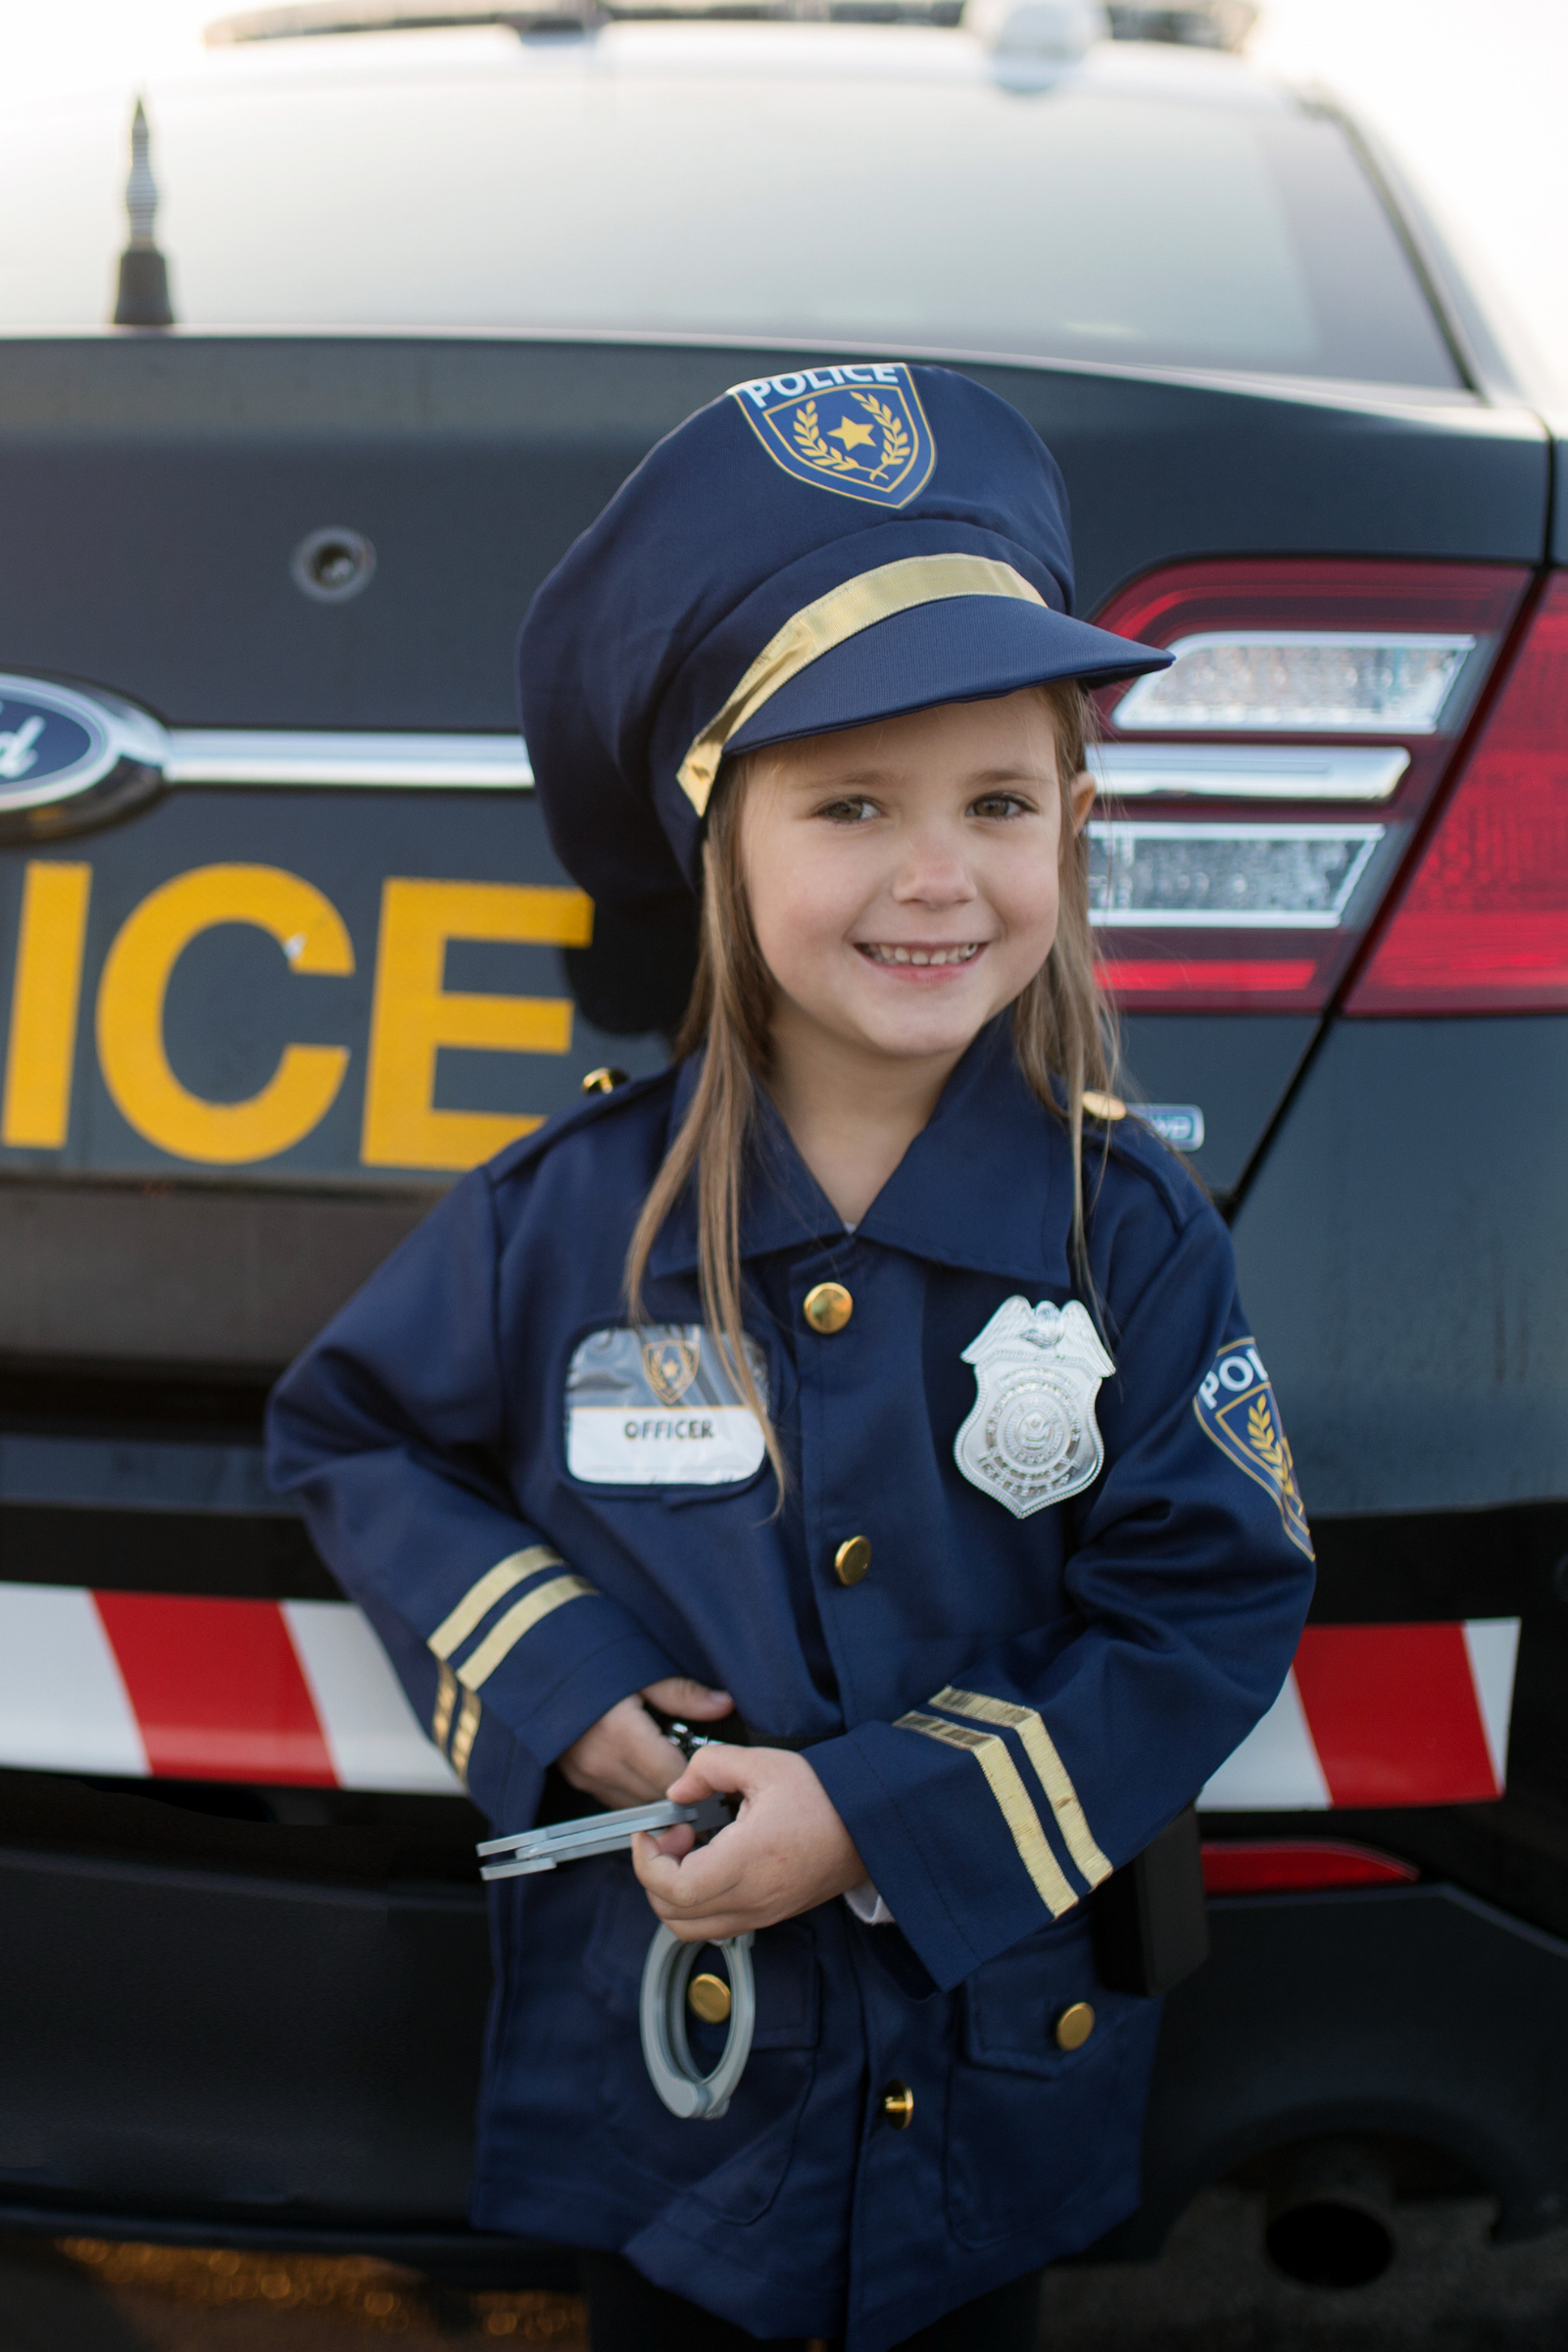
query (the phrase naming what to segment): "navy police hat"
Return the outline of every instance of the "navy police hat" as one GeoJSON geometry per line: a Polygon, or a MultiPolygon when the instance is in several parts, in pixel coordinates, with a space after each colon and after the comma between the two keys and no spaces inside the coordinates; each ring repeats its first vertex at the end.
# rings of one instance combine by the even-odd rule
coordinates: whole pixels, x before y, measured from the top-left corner
{"type": "Polygon", "coordinates": [[[1066,492],[1056,464],[1026,419],[1000,398],[947,368],[879,362],[818,367],[742,384],[695,414],[655,448],[537,592],[518,644],[519,712],[551,839],[565,868],[596,900],[626,914],[653,913],[696,887],[707,806],[724,757],[949,702],[984,699],[1069,676],[1094,685],[1165,666],[1171,657],[1073,618],[1066,492]]]}

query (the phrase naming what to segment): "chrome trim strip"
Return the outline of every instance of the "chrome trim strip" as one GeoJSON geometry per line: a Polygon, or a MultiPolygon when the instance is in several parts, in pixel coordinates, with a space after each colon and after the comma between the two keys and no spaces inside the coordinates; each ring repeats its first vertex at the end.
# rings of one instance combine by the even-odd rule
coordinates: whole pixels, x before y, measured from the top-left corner
{"type": "Polygon", "coordinates": [[[1377,803],[1389,800],[1410,765],[1404,749],[1106,743],[1092,748],[1089,763],[1108,798],[1123,799],[1162,796],[1345,803],[1377,803]]]}
{"type": "Polygon", "coordinates": [[[523,791],[532,789],[533,775],[525,748],[516,735],[170,729],[163,774],[170,785],[489,790],[523,791]]]}

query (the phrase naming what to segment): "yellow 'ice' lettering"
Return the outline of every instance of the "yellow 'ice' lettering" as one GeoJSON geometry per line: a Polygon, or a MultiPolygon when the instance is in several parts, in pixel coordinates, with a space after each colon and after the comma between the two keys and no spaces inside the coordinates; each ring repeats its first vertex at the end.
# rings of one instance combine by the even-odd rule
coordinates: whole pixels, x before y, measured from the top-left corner
{"type": "Polygon", "coordinates": [[[142,900],[122,925],[106,959],[97,1002],[97,1045],[104,1079],[122,1115],[143,1137],[171,1154],[195,1162],[233,1164],[267,1159],[294,1146],[316,1127],[336,1099],[351,1056],[346,1047],[285,1046],[271,1080],[256,1094],[238,1102],[216,1102],[197,1096],[180,1084],[168,1060],[163,1024],[168,988],[178,957],[197,935],[220,924],[241,923],[266,931],[284,948],[294,973],[347,976],[355,969],[352,944],[341,916],[324,895],[304,879],[276,867],[234,863],[201,867],[176,876],[142,900]]]}
{"type": "Polygon", "coordinates": [[[92,881],[90,864],[29,860],[25,871],[10,1021],[3,1105],[0,1109],[0,1141],[11,1147],[62,1149],[67,1141],[86,921],[92,881]]]}
{"type": "Polygon", "coordinates": [[[437,1058],[442,1047],[497,1052],[564,1054],[570,1050],[572,1006],[568,999],[451,992],[444,988],[445,950],[452,940],[587,947],[592,935],[592,902],[580,891],[555,886],[427,881],[395,877],[384,882],[361,1155],[366,1165],[456,1171],[468,1169],[543,1122],[541,1115],[446,1110],[434,1106],[437,1058]]]}

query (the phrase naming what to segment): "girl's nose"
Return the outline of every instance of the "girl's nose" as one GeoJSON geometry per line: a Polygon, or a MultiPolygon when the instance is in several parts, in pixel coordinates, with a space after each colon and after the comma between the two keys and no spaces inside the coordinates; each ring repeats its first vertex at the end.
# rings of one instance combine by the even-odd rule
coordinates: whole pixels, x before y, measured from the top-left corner
{"type": "Polygon", "coordinates": [[[979,895],[967,862],[958,845],[939,837],[928,837],[911,844],[901,861],[892,890],[897,903],[949,906],[971,902],[979,895]]]}

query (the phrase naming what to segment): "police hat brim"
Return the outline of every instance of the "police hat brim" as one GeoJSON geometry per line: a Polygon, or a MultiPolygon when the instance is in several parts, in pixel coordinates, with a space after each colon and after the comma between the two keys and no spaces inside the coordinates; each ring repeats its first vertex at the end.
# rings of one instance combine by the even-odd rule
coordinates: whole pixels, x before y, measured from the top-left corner
{"type": "Polygon", "coordinates": [[[865,628],[813,661],[775,692],[728,740],[724,751],[733,756],[788,740],[838,731],[948,703],[994,699],[1028,686],[1077,678],[1087,687],[1106,684],[1167,667],[1174,657],[1037,604],[1004,597],[963,596],[914,607],[865,628]]]}

